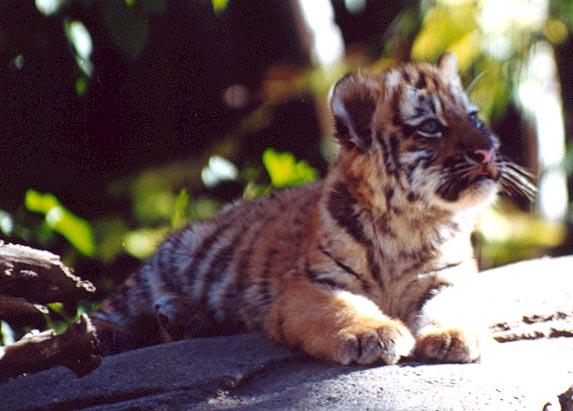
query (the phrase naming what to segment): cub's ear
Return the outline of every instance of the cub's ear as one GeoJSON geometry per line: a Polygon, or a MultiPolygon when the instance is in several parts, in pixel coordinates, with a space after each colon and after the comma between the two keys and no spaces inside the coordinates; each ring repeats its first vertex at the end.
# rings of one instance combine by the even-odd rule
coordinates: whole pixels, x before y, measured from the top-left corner
{"type": "Polygon", "coordinates": [[[375,89],[373,80],[359,73],[351,73],[342,78],[335,86],[330,101],[330,106],[335,120],[336,136],[340,143],[349,148],[357,147],[362,150],[367,150],[370,146],[372,142],[372,119],[377,103],[377,93],[375,89]]]}
{"type": "Polygon", "coordinates": [[[456,56],[453,53],[447,52],[439,56],[436,64],[439,70],[446,78],[459,84],[460,82],[458,73],[457,60],[456,56]]]}

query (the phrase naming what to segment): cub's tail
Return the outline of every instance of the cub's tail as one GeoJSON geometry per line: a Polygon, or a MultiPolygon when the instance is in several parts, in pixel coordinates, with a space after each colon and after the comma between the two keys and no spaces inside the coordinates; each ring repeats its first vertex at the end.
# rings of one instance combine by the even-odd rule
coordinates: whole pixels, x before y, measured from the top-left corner
{"type": "Polygon", "coordinates": [[[108,355],[156,344],[161,342],[161,333],[156,314],[149,312],[134,312],[133,307],[130,307],[129,301],[134,298],[134,288],[133,279],[138,273],[134,273],[119,290],[107,299],[100,310],[90,315],[90,319],[95,326],[103,355],[108,355]]]}

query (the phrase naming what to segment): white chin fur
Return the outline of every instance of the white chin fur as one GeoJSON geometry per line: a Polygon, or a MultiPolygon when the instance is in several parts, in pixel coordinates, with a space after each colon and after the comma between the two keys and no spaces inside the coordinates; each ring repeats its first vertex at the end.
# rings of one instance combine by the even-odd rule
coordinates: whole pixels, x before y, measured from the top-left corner
{"type": "Polygon", "coordinates": [[[449,202],[437,197],[442,207],[452,211],[460,211],[472,209],[476,209],[478,211],[489,206],[495,201],[498,191],[498,183],[491,180],[486,180],[481,182],[477,185],[473,185],[462,191],[458,200],[453,202],[449,202]]]}

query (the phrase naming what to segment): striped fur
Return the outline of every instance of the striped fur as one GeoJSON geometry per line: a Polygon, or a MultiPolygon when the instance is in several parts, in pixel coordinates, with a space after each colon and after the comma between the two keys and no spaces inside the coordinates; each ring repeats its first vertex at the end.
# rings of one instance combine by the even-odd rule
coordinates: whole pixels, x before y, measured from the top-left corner
{"type": "Polygon", "coordinates": [[[473,107],[463,91],[451,56],[444,56],[437,65],[404,65],[379,74],[349,74],[336,85],[331,102],[341,152],[323,182],[280,192],[266,198],[232,204],[210,220],[193,224],[172,234],[142,268],[136,272],[95,317],[103,334],[111,327],[110,351],[174,339],[233,333],[241,330],[264,329],[271,340],[301,349],[316,357],[342,363],[393,363],[411,354],[428,361],[468,362],[479,358],[479,329],[471,318],[472,307],[465,301],[456,301],[455,285],[476,270],[469,238],[477,211],[492,202],[500,182],[523,188],[526,180],[519,168],[499,158],[497,138],[478,120],[473,107]]]}

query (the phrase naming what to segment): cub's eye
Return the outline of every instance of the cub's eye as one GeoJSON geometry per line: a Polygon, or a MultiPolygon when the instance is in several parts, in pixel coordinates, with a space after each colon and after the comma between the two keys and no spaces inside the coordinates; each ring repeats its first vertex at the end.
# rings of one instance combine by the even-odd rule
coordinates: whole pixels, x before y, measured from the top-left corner
{"type": "Polygon", "coordinates": [[[424,137],[441,137],[442,131],[442,126],[437,120],[432,118],[433,119],[428,119],[423,121],[417,128],[417,133],[424,137]]]}
{"type": "Polygon", "coordinates": [[[477,112],[475,111],[470,113],[469,114],[469,118],[472,124],[475,128],[480,129],[484,127],[484,125],[482,121],[480,119],[477,112]]]}

